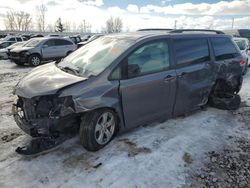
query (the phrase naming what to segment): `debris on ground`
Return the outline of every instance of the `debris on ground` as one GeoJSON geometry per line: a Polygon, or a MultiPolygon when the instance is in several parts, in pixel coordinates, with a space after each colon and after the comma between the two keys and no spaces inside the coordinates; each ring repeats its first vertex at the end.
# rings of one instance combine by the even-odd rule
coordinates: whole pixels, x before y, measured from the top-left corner
{"type": "Polygon", "coordinates": [[[120,139],[119,141],[124,143],[125,145],[125,149],[126,149],[128,153],[128,157],[133,157],[141,153],[150,153],[152,152],[150,148],[144,147],[137,147],[137,144],[133,142],[126,138],[124,139],[120,139]]]}
{"type": "Polygon", "coordinates": [[[17,138],[23,134],[19,133],[11,133],[6,135],[5,135],[1,137],[1,140],[5,143],[9,142],[17,138]]]}
{"type": "Polygon", "coordinates": [[[227,188],[234,187],[245,188],[250,187],[250,141],[246,141],[245,139],[239,139],[235,141],[238,145],[238,149],[225,149],[219,152],[215,151],[208,152],[209,162],[205,166],[200,169],[200,171],[192,175],[192,180],[191,187],[197,187],[195,186],[204,187],[229,187],[227,188]]]}
{"type": "Polygon", "coordinates": [[[189,153],[185,152],[182,158],[185,163],[188,164],[192,164],[193,160],[191,157],[191,155],[189,153]]]}

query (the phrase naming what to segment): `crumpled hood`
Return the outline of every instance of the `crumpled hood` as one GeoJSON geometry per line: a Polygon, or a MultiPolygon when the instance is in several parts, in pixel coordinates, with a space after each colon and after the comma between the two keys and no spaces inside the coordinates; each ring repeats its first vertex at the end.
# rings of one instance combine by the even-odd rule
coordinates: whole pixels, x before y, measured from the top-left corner
{"type": "Polygon", "coordinates": [[[31,98],[37,96],[49,95],[54,94],[60,89],[66,86],[82,81],[87,79],[88,78],[80,77],[76,76],[65,72],[56,67],[55,63],[51,63],[44,65],[34,69],[23,78],[22,78],[16,86],[14,90],[14,93],[19,96],[27,98],[31,98]]]}
{"type": "Polygon", "coordinates": [[[30,47],[16,46],[18,47],[13,47],[15,48],[11,49],[11,52],[17,52],[18,53],[22,51],[27,51],[33,48],[34,47],[30,47]]]}

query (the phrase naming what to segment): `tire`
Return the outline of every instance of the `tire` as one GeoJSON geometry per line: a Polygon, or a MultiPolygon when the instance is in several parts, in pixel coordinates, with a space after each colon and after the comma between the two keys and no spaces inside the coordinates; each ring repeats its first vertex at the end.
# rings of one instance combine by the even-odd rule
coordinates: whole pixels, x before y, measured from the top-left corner
{"type": "Polygon", "coordinates": [[[241,101],[241,99],[239,95],[237,94],[223,93],[219,93],[219,94],[211,96],[209,99],[209,102],[210,106],[220,109],[227,110],[235,110],[239,108],[241,101]]]}
{"type": "Polygon", "coordinates": [[[14,61],[15,64],[19,66],[23,66],[24,64],[24,62],[14,61]]]}
{"type": "Polygon", "coordinates": [[[106,145],[112,140],[115,135],[117,126],[118,126],[117,116],[116,115],[112,110],[108,109],[102,109],[100,110],[96,110],[88,113],[83,116],[80,127],[79,132],[80,137],[80,141],[83,147],[89,151],[97,151],[102,148],[106,145]],[[107,120],[105,124],[103,121],[105,121],[104,116],[106,116],[107,120]],[[111,133],[107,136],[107,130],[111,133]]]}
{"type": "Polygon", "coordinates": [[[67,56],[72,53],[72,51],[68,51],[70,52],[67,52],[66,56],[67,56]]]}
{"type": "Polygon", "coordinates": [[[28,63],[32,66],[39,66],[41,63],[41,59],[39,55],[33,54],[35,55],[31,55],[28,59],[28,63]]]}

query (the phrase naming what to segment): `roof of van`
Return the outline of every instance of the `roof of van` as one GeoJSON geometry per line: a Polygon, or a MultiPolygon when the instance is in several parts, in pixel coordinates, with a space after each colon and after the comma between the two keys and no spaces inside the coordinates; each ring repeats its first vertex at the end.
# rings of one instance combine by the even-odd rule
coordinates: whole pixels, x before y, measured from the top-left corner
{"type": "Polygon", "coordinates": [[[231,37],[231,36],[223,34],[216,34],[197,32],[177,33],[174,33],[167,31],[160,30],[158,31],[138,31],[134,32],[118,33],[105,35],[105,37],[112,37],[120,39],[140,40],[141,39],[153,37],[160,36],[191,36],[198,37],[196,36],[205,37],[221,37],[226,36],[231,37]]]}

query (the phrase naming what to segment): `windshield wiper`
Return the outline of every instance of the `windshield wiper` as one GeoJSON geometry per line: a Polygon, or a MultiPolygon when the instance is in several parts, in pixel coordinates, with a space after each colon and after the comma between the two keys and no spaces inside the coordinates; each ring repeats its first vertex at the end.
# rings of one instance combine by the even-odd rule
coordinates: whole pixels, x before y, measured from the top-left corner
{"type": "Polygon", "coordinates": [[[63,67],[59,67],[60,69],[66,71],[66,72],[70,71],[74,73],[75,75],[79,76],[80,74],[78,69],[75,69],[71,67],[67,66],[63,67]]]}

